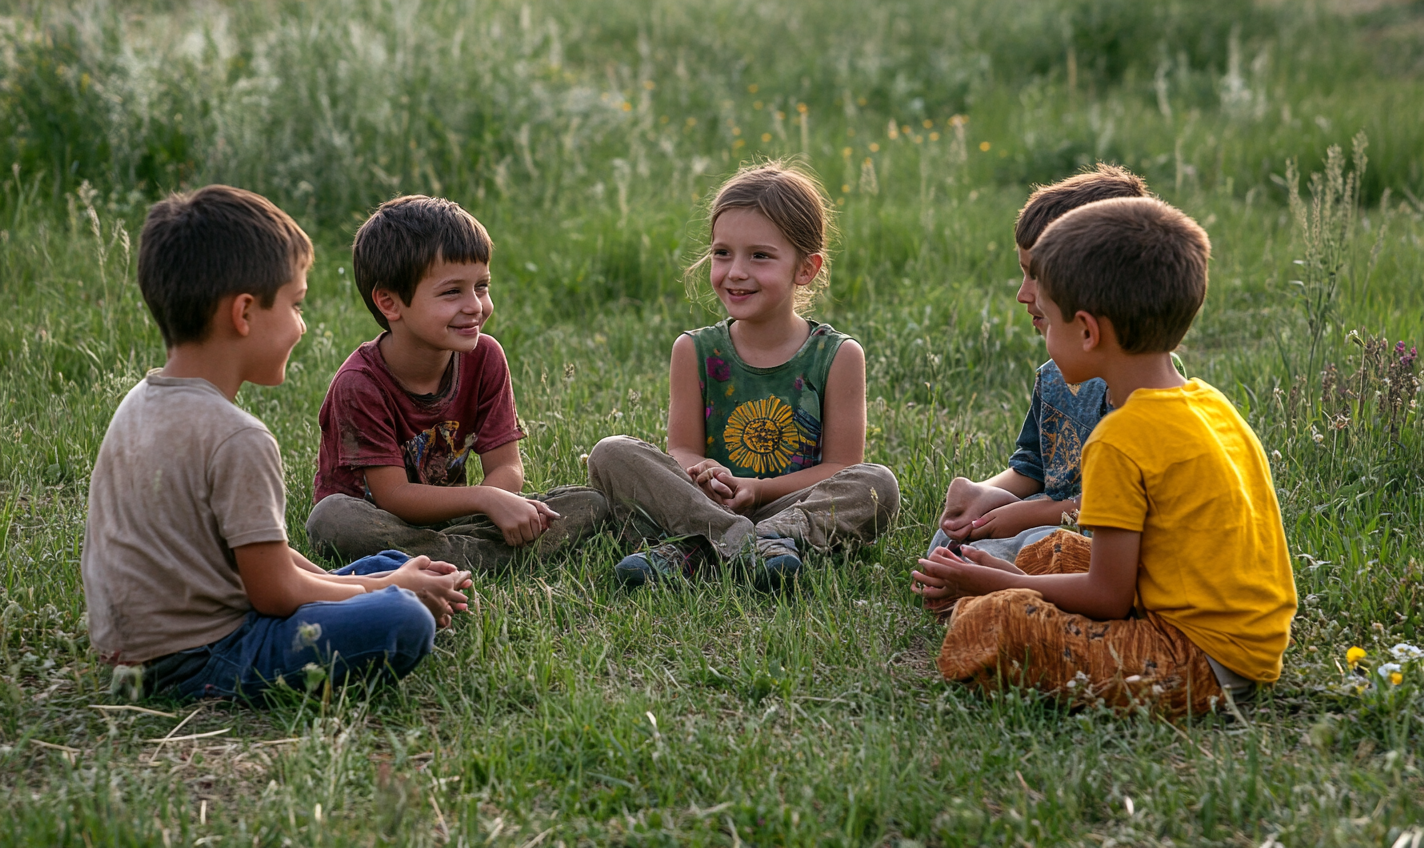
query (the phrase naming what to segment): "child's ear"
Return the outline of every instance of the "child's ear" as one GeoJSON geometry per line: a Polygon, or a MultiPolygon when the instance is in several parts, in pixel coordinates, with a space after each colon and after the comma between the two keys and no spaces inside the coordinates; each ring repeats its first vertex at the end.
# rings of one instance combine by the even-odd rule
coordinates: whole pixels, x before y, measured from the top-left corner
{"type": "Polygon", "coordinates": [[[808,285],[816,278],[824,263],[824,256],[819,253],[809,254],[804,258],[798,271],[795,283],[797,285],[808,285]]]}
{"type": "Polygon", "coordinates": [[[389,290],[379,288],[372,291],[372,301],[387,321],[398,321],[401,317],[401,303],[398,297],[389,290]]]}
{"type": "Polygon", "coordinates": [[[1081,328],[1082,340],[1082,347],[1085,352],[1097,349],[1105,340],[1105,332],[1111,334],[1111,325],[1108,319],[1096,317],[1085,311],[1080,311],[1075,314],[1074,318],[1081,328]]]}
{"type": "Polygon", "coordinates": [[[251,331],[251,310],[255,308],[256,298],[249,293],[235,295],[225,310],[220,306],[218,312],[219,316],[225,315],[229,318],[232,328],[239,337],[247,337],[251,331]]]}

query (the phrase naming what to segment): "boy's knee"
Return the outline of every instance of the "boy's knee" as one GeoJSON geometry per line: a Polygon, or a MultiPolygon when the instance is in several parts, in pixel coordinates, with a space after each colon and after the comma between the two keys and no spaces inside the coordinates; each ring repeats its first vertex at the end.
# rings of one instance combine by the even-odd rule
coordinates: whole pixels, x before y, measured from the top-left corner
{"type": "Polygon", "coordinates": [[[319,547],[332,547],[343,525],[349,524],[354,510],[365,502],[343,494],[333,494],[317,502],[310,513],[305,524],[307,534],[312,543],[319,547]]]}

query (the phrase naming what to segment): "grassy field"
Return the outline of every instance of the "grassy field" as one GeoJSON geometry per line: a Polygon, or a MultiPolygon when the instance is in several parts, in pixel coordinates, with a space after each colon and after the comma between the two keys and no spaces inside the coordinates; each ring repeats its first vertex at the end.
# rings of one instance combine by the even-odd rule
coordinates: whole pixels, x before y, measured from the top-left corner
{"type": "Polygon", "coordinates": [[[1330,4],[1081,0],[813,2],[373,2],[95,3],[0,2],[0,167],[0,345],[0,843],[34,845],[455,845],[706,844],[1418,846],[1424,831],[1424,664],[1405,662],[1389,680],[1390,646],[1424,641],[1424,432],[1410,347],[1424,343],[1424,17],[1417,3],[1372,2],[1347,13],[1330,4]],[[137,231],[148,203],[168,189],[223,181],[267,193],[317,241],[305,337],[281,388],[244,390],[238,401],[269,424],[284,449],[293,543],[302,548],[317,450],[316,413],[330,376],[353,347],[377,332],[350,282],[348,240],[372,205],[398,192],[446,193],[486,222],[496,242],[493,326],[513,366],[531,489],[583,481],[579,456],[613,432],[663,441],[667,353],[678,331],[714,320],[704,293],[690,303],[680,271],[700,242],[699,203],[742,160],[796,154],[822,175],[842,213],[830,297],[816,312],[866,346],[871,396],[868,458],[895,468],[906,500],[895,529],[870,550],[816,558],[797,595],[766,598],[729,579],[681,591],[622,592],[613,584],[614,540],[475,582],[471,614],[437,639],[436,654],[398,690],[284,697],[270,709],[150,702],[135,710],[88,648],[78,568],[89,473],[113,408],[164,352],[133,281],[137,231]],[[1302,602],[1280,684],[1240,714],[1173,725],[1144,715],[1068,714],[1027,694],[988,698],[938,680],[931,663],[943,633],[918,607],[907,580],[951,478],[1003,468],[1044,352],[1017,303],[1011,222],[1031,183],[1056,180],[1099,158],[1132,166],[1209,230],[1215,249],[1208,303],[1180,353],[1186,366],[1237,402],[1271,454],[1302,602]],[[1345,655],[1352,645],[1368,652],[1353,675],[1345,655]]]}

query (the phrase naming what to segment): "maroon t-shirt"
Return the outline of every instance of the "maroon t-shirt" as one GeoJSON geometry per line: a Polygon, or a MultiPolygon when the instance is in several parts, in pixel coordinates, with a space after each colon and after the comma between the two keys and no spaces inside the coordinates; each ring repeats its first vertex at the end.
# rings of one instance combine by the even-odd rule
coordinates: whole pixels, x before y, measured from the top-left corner
{"type": "Polygon", "coordinates": [[[364,468],[384,466],[404,466],[409,482],[441,486],[465,485],[466,463],[472,451],[476,456],[525,436],[518,426],[509,368],[503,350],[494,338],[482,334],[474,351],[454,355],[437,393],[417,396],[405,390],[390,372],[378,347],[379,338],[362,344],[348,357],[334,377],[318,416],[322,434],[314,492],[315,502],[336,493],[368,499],[364,468]]]}

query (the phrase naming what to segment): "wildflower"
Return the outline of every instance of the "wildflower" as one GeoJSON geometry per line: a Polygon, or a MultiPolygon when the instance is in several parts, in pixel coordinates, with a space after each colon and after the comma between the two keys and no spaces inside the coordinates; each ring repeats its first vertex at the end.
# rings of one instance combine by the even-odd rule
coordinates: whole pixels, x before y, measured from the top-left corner
{"type": "Polygon", "coordinates": [[[317,645],[321,637],[323,630],[321,624],[316,622],[300,622],[293,640],[293,652],[300,651],[317,645]]]}
{"type": "Polygon", "coordinates": [[[1411,660],[1424,658],[1424,650],[1409,643],[1398,643],[1390,649],[1391,655],[1397,660],[1401,662],[1411,660]]]}
{"type": "Polygon", "coordinates": [[[1401,666],[1397,663],[1387,663],[1380,666],[1377,673],[1384,679],[1389,680],[1392,684],[1397,685],[1402,681],[1401,666]]]}
{"type": "Polygon", "coordinates": [[[1311,436],[1314,442],[1318,445],[1322,445],[1325,437],[1320,433],[1316,431],[1314,427],[1312,427],[1311,436]]]}
{"type": "Polygon", "coordinates": [[[308,663],[302,669],[306,691],[310,693],[317,689],[327,677],[327,672],[323,667],[315,663],[308,663]]]}
{"type": "Polygon", "coordinates": [[[1356,646],[1352,646],[1347,651],[1346,657],[1347,663],[1352,669],[1368,654],[1365,650],[1356,646]]]}

